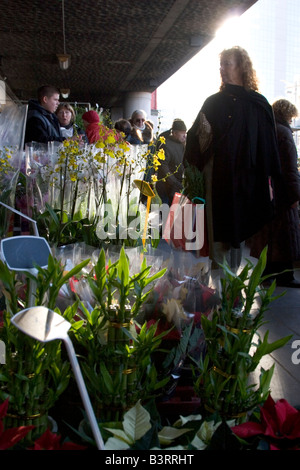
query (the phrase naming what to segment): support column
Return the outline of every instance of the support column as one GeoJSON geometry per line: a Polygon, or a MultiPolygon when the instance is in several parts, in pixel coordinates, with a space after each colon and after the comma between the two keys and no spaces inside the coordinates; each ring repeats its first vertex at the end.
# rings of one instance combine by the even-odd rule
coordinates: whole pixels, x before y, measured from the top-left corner
{"type": "Polygon", "coordinates": [[[147,118],[151,119],[151,93],[147,92],[129,92],[126,96],[124,102],[124,118],[129,119],[135,110],[141,109],[146,112],[147,118]]]}

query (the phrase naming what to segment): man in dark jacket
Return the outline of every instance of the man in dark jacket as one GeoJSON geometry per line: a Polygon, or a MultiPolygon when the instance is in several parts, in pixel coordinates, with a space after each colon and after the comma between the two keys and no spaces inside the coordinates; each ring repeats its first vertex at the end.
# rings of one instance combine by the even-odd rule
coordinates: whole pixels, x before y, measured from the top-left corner
{"type": "Polygon", "coordinates": [[[183,168],[183,158],[184,154],[187,128],[185,124],[181,119],[177,119],[173,122],[170,135],[166,137],[165,144],[161,145],[165,153],[165,160],[162,161],[157,173],[157,178],[156,189],[163,203],[171,205],[175,192],[181,192],[182,188],[183,168]]]}
{"type": "Polygon", "coordinates": [[[46,143],[52,141],[62,142],[64,139],[61,133],[59,122],[55,112],[59,104],[59,91],[55,87],[48,85],[44,85],[38,89],[38,100],[29,100],[28,107],[28,111],[25,136],[25,143],[34,142],[46,143]]]}

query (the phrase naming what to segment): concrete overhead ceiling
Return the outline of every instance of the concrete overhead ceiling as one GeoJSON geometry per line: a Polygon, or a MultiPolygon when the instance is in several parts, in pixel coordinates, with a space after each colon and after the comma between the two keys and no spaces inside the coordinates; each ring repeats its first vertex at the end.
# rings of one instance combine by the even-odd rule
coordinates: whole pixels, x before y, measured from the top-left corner
{"type": "Polygon", "coordinates": [[[0,20],[0,75],[19,100],[26,100],[36,97],[36,89],[43,84],[52,84],[61,89],[67,88],[71,90],[69,101],[88,102],[104,107],[118,106],[122,104],[124,93],[135,91],[153,91],[165,81],[212,40],[216,31],[226,19],[233,15],[241,15],[257,1],[255,0],[79,0],[9,0],[2,5],[0,20]],[[60,69],[56,54],[71,54],[71,66],[65,71],[60,69]],[[63,3],[64,9],[65,42],[63,32],[63,3]]]}

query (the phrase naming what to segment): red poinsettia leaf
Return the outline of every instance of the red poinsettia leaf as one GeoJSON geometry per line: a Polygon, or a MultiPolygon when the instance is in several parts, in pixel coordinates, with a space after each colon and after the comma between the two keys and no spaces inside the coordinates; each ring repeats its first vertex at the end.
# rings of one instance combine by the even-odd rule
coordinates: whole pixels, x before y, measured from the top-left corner
{"type": "Polygon", "coordinates": [[[0,419],[3,419],[6,415],[9,403],[9,399],[6,399],[0,406],[0,419]]]}
{"type": "Polygon", "coordinates": [[[61,444],[61,436],[51,432],[48,428],[40,438],[35,441],[34,446],[30,450],[84,450],[87,448],[68,441],[61,444]]]}
{"type": "Polygon", "coordinates": [[[272,398],[271,395],[269,395],[263,406],[260,411],[262,425],[264,428],[264,433],[266,436],[275,437],[277,432],[278,426],[275,406],[275,402],[272,398]]]}
{"type": "Polygon", "coordinates": [[[300,420],[300,412],[290,405],[285,399],[282,399],[277,401],[275,406],[278,419],[279,430],[281,431],[282,435],[289,436],[290,439],[292,439],[300,437],[300,430],[299,426],[300,420]]]}
{"type": "Polygon", "coordinates": [[[21,440],[28,434],[28,432],[34,428],[34,426],[22,426],[14,428],[8,429],[2,432],[0,436],[0,450],[4,450],[12,447],[21,440]]]}
{"type": "Polygon", "coordinates": [[[276,402],[269,396],[263,407],[261,409],[261,417],[262,423],[265,427],[264,434],[274,439],[287,439],[292,440],[300,437],[300,412],[290,405],[285,399],[281,399],[276,402]]]}
{"type": "Polygon", "coordinates": [[[87,448],[86,446],[82,446],[78,444],[71,442],[64,442],[61,447],[61,450],[86,450],[87,448]]]}
{"type": "Polygon", "coordinates": [[[60,448],[60,442],[61,436],[53,433],[48,429],[35,441],[33,448],[32,446],[31,450],[59,450],[60,448]]]}
{"type": "Polygon", "coordinates": [[[271,443],[270,446],[270,450],[281,450],[280,447],[277,446],[271,443]]]}
{"type": "Polygon", "coordinates": [[[233,427],[231,428],[232,432],[242,439],[246,439],[260,434],[264,433],[264,430],[261,424],[259,423],[248,421],[250,422],[243,423],[239,425],[233,427]]]}
{"type": "Polygon", "coordinates": [[[276,414],[278,427],[277,432],[277,437],[280,437],[290,439],[295,439],[300,438],[300,412],[289,404],[285,399],[281,399],[276,402],[275,407],[276,414]]]}

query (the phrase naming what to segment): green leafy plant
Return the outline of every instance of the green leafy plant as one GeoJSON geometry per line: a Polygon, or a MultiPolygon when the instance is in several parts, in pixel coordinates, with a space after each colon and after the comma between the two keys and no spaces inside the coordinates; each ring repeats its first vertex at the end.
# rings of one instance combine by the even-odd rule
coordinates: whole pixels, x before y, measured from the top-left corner
{"type": "Polygon", "coordinates": [[[264,321],[263,316],[271,301],[277,298],[274,294],[275,282],[267,289],[261,288],[262,282],[267,278],[262,276],[266,263],[267,246],[263,251],[255,267],[249,261],[238,275],[232,272],[227,264],[222,265],[224,272],[224,276],[221,280],[222,290],[222,300],[220,309],[215,309],[211,318],[201,318],[207,347],[205,357],[200,359],[196,367],[195,389],[208,413],[217,412],[223,417],[238,417],[242,419],[246,412],[250,411],[267,399],[274,368],[274,365],[267,370],[261,369],[259,384],[254,384],[249,380],[250,374],[256,370],[262,357],[283,346],[288,342],[291,336],[280,339],[272,343],[268,343],[268,330],[261,339],[258,330],[264,321]]]}
{"type": "Polygon", "coordinates": [[[192,202],[196,198],[200,198],[205,199],[205,187],[204,176],[202,172],[196,167],[187,163],[185,165],[183,181],[183,192],[192,202]]]}
{"type": "Polygon", "coordinates": [[[103,425],[103,432],[108,432],[105,442],[105,449],[113,451],[118,450],[174,450],[178,451],[183,450],[226,450],[241,450],[242,446],[229,428],[235,424],[234,420],[224,422],[214,416],[210,416],[207,420],[203,419],[202,415],[197,414],[186,416],[181,416],[171,425],[162,427],[158,421],[154,419],[151,412],[139,402],[136,405],[126,412],[121,423],[112,423],[108,426],[103,425]]]}
{"type": "MultiPolygon", "coordinates": [[[[44,344],[35,340],[24,334],[11,324],[11,317],[24,308],[28,307],[26,292],[26,286],[22,277],[18,277],[17,273],[9,270],[6,264],[0,261],[0,274],[1,290],[5,297],[6,303],[6,308],[3,314],[3,324],[0,328],[0,339],[5,344],[6,352],[6,363],[1,365],[0,376],[0,402],[9,399],[9,405],[5,420],[5,427],[17,427],[21,425],[34,425],[34,429],[27,434],[26,439],[30,443],[48,427],[48,412],[54,405],[58,398],[68,386],[70,375],[70,364],[63,359],[60,341],[55,341],[44,344]]],[[[44,305],[54,309],[60,288],[67,282],[68,278],[76,274],[89,260],[83,262],[65,275],[59,262],[49,255],[48,269],[37,267],[38,273],[36,280],[36,305],[44,305]]]]}
{"type": "Polygon", "coordinates": [[[112,263],[106,259],[105,252],[101,250],[98,260],[93,269],[86,277],[95,299],[95,308],[90,312],[80,303],[83,319],[73,323],[72,328],[81,352],[81,361],[83,372],[87,380],[87,386],[97,408],[101,421],[118,421],[126,410],[140,399],[148,399],[163,386],[168,378],[158,381],[156,370],[151,357],[154,350],[158,348],[164,334],[157,334],[157,324],[147,328],[146,324],[141,326],[136,323],[135,319],[151,291],[151,283],[162,276],[166,270],[159,271],[150,276],[151,266],[146,266],[146,258],[141,263],[141,270],[136,274],[130,275],[129,261],[122,246],[118,261],[112,263]]]}

